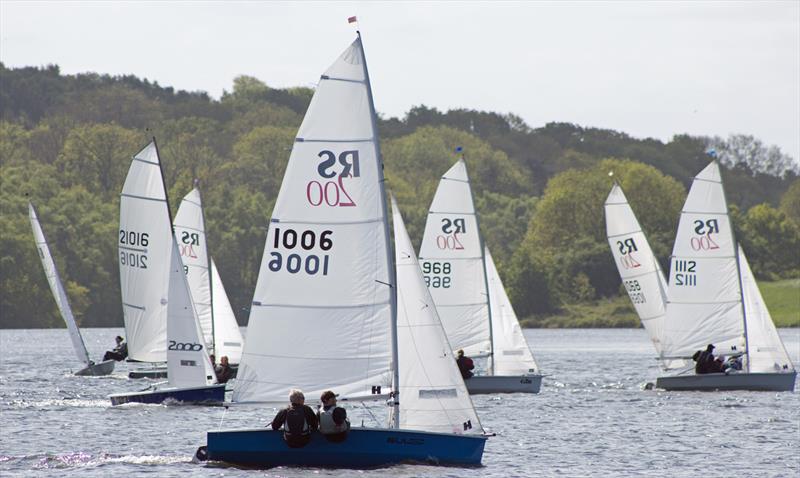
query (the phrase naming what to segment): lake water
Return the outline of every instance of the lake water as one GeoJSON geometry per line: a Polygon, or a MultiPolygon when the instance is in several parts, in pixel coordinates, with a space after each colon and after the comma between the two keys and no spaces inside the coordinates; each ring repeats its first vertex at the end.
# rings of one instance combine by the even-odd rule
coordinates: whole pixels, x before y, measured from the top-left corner
{"type": "MultiPolygon", "coordinates": [[[[655,380],[659,370],[643,329],[525,330],[545,377],[540,395],[493,395],[473,397],[484,427],[498,435],[487,442],[482,468],[447,468],[407,465],[368,471],[277,468],[270,470],[248,470],[191,463],[195,448],[205,443],[206,430],[266,425],[276,411],[267,407],[238,408],[138,405],[111,407],[107,394],[146,388],[148,380],[127,380],[127,364],[119,364],[113,376],[96,378],[71,376],[77,365],[65,330],[0,330],[0,476],[116,476],[139,475],[187,477],[192,476],[445,476],[457,477],[562,476],[800,476],[800,394],[756,392],[671,392],[642,390],[644,383],[655,380]]],[[[122,329],[85,329],[84,336],[92,356],[99,358],[122,329]]],[[[795,364],[800,363],[800,329],[783,329],[780,333],[795,364]]],[[[368,411],[356,407],[349,410],[355,424],[372,424],[370,412],[384,419],[382,408],[368,411]]]]}

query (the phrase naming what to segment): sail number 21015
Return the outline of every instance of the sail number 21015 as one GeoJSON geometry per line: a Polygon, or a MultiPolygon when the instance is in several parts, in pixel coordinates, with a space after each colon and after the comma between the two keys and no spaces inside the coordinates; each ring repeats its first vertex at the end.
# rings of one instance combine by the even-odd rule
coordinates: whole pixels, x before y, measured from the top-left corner
{"type": "Polygon", "coordinates": [[[273,249],[268,266],[271,271],[276,272],[285,270],[291,274],[304,273],[310,275],[328,275],[329,265],[329,254],[313,254],[309,252],[317,248],[327,252],[333,247],[332,230],[326,230],[317,235],[316,231],[306,230],[299,232],[293,229],[274,228],[273,243],[273,249]],[[286,249],[288,253],[279,251],[279,249],[286,249]]]}

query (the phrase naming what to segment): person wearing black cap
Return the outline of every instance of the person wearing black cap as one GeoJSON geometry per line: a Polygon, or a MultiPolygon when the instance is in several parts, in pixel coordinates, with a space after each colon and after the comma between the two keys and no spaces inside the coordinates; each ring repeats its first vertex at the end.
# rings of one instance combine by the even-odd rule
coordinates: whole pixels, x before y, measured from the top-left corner
{"type": "Polygon", "coordinates": [[[115,338],[116,342],[116,347],[111,351],[106,351],[106,352],[103,358],[104,361],[110,360],[121,361],[128,357],[128,349],[127,344],[121,336],[118,336],[115,338]]]}
{"type": "Polygon", "coordinates": [[[319,430],[329,441],[336,442],[344,441],[350,428],[350,423],[347,417],[346,411],[344,408],[337,406],[337,394],[330,390],[326,390],[321,396],[320,399],[322,403],[317,413],[319,421],[319,430]]]}

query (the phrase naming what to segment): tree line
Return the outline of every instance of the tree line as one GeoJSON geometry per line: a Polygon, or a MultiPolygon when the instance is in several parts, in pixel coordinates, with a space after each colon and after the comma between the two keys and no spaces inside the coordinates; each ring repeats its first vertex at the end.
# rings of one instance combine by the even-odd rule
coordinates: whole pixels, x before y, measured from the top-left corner
{"type": "MultiPolygon", "coordinates": [[[[132,156],[154,136],[158,138],[171,205],[174,209],[198,178],[203,195],[209,246],[240,322],[245,325],[271,213],[297,129],[314,91],[307,88],[275,89],[252,77],[240,76],[218,101],[203,93],[179,91],[131,76],[114,77],[96,74],[62,75],[56,66],[10,69],[0,66],[0,327],[45,327],[62,326],[37,256],[27,216],[27,201],[34,202],[76,315],[83,326],[118,326],[122,325],[116,243],[120,192],[132,156]]],[[[396,195],[412,237],[418,247],[430,203],[441,176],[457,158],[453,148],[463,147],[485,238],[518,314],[535,318],[572,304],[621,295],[620,281],[605,239],[603,203],[611,185],[609,171],[620,181],[659,259],[667,271],[678,215],[692,177],[708,162],[707,148],[719,149],[736,232],[759,279],[800,277],[800,186],[797,163],[754,138],[740,135],[724,139],[680,135],[665,143],[654,139],[636,139],[619,132],[556,122],[532,129],[518,116],[462,109],[443,112],[418,105],[401,118],[380,118],[379,125],[388,186],[396,195]]]]}

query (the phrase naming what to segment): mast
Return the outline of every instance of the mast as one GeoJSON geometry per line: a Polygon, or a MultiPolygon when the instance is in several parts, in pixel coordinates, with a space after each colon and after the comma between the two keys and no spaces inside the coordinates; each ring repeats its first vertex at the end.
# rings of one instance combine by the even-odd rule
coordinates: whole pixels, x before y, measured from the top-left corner
{"type": "MultiPolygon", "coordinates": [[[[472,207],[474,212],[480,249],[485,291],[489,325],[489,355],[488,359],[489,369],[489,374],[494,376],[494,349],[493,330],[491,306],[491,295],[489,290],[488,277],[486,265],[485,247],[482,235],[480,231],[480,223],[478,211],[475,205],[474,197],[468,172],[467,177],[469,184],[470,198],[472,203],[472,207]]],[[[461,161],[466,161],[462,150],[461,161]]],[[[460,146],[458,149],[461,150],[460,146]]]]}
{"type": "Polygon", "coordinates": [[[739,289],[740,302],[742,313],[745,344],[745,353],[747,365],[747,372],[750,372],[750,359],[746,309],[745,304],[743,287],[739,254],[739,246],[735,234],[728,207],[727,195],[725,193],[724,183],[722,180],[722,174],[720,166],[716,160],[716,156],[712,150],[710,155],[717,164],[717,167],[720,174],[720,185],[722,189],[726,207],[726,214],[728,217],[732,243],[734,247],[734,253],[736,264],[739,289]]]}
{"type": "Polygon", "coordinates": [[[379,184],[384,222],[384,233],[386,248],[387,269],[391,274],[389,287],[392,289],[390,294],[391,300],[391,335],[393,396],[392,403],[392,411],[391,428],[399,428],[400,420],[399,395],[399,374],[398,351],[397,322],[397,303],[396,270],[392,258],[392,252],[391,242],[389,238],[388,211],[386,200],[385,182],[383,160],[378,139],[378,132],[374,102],[364,49],[360,31],[357,32],[364,70],[372,123],[373,140],[380,169],[381,178],[379,184]]]}
{"type": "Polygon", "coordinates": [[[213,291],[213,275],[211,263],[211,257],[209,253],[208,242],[208,234],[206,231],[206,225],[204,213],[204,209],[201,194],[199,187],[199,180],[195,178],[194,182],[198,192],[198,197],[200,200],[200,205],[201,219],[203,226],[205,255],[207,260],[208,279],[209,285],[209,293],[211,317],[211,350],[213,354],[216,354],[215,333],[215,327],[213,291]]]}
{"type": "Polygon", "coordinates": [[[158,164],[161,175],[162,183],[164,189],[165,201],[167,206],[168,218],[173,237],[174,235],[174,231],[173,220],[170,207],[167,186],[166,186],[162,162],[159,151],[155,136],[153,136],[152,139],[158,158],[158,164]]]}

